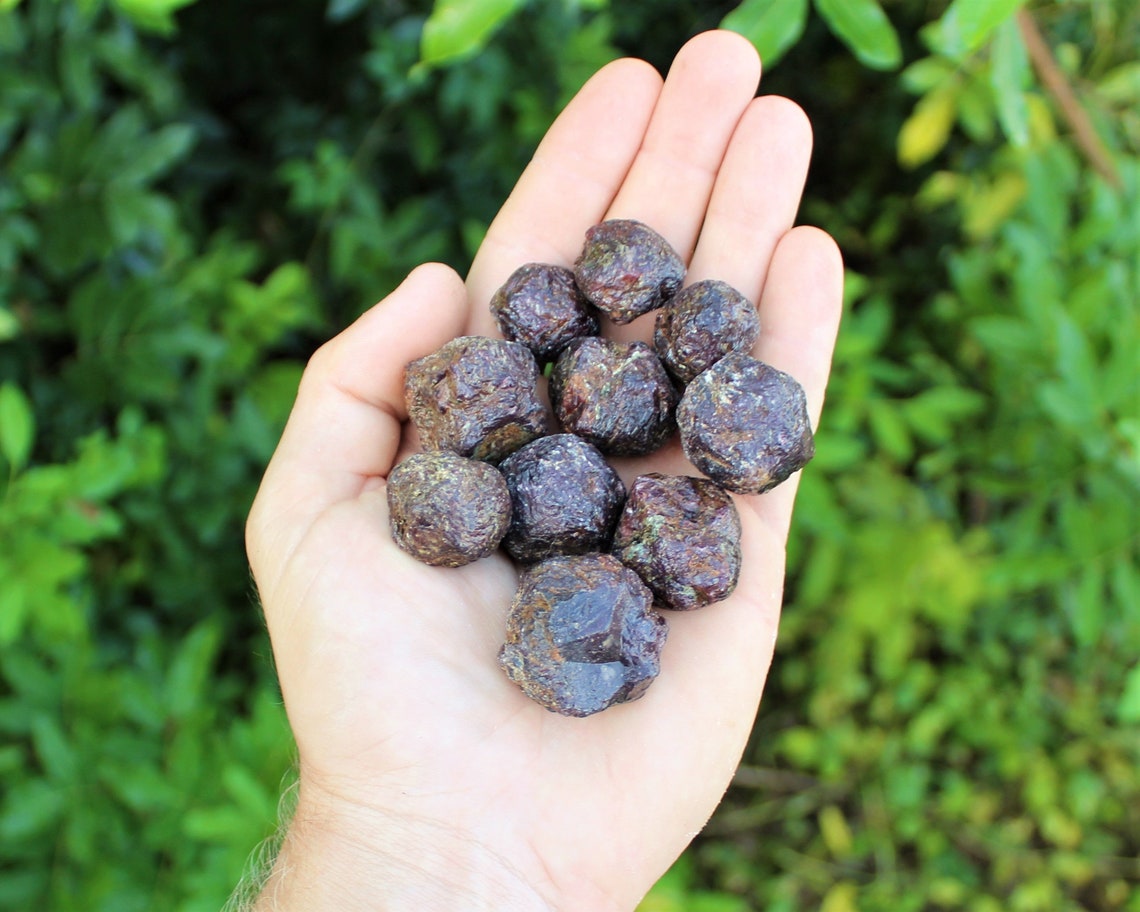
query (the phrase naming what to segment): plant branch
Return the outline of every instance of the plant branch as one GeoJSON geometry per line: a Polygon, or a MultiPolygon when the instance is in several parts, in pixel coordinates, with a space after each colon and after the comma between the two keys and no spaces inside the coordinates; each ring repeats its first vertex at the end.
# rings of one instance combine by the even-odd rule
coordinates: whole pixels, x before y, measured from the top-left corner
{"type": "Polygon", "coordinates": [[[1117,189],[1122,188],[1121,180],[1109,153],[1077,96],[1075,91],[1058,64],[1031,13],[1022,7],[1017,14],[1017,21],[1030,58],[1042,83],[1055,100],[1064,119],[1072,129],[1075,142],[1092,167],[1117,189]]]}

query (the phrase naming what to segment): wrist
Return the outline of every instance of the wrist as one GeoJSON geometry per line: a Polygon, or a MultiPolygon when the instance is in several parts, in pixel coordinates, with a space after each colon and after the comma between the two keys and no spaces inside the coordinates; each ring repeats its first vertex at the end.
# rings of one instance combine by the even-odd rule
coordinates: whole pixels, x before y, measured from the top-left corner
{"type": "Polygon", "coordinates": [[[550,912],[554,909],[509,861],[471,837],[441,823],[406,818],[369,808],[346,806],[309,793],[302,787],[299,803],[273,866],[253,908],[253,912],[377,912],[456,910],[511,912],[550,912]]]}

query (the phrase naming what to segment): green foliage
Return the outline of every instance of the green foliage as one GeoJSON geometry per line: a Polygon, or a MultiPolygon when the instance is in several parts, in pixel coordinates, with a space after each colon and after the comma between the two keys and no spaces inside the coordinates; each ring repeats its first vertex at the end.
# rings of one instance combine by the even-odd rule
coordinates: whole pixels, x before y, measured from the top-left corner
{"type": "Polygon", "coordinates": [[[423,6],[350,0],[282,6],[273,17],[185,2],[0,1],[0,678],[0,909],[217,910],[274,822],[293,753],[241,547],[243,518],[289,409],[306,355],[424,259],[464,267],[550,119],[593,70],[624,52],[665,64],[683,37],[722,18],[765,52],[766,89],[800,99],[815,121],[818,150],[804,214],[839,238],[849,265],[846,314],[816,460],[805,474],[790,551],[786,614],[766,700],[737,782],[703,836],[645,900],[643,910],[1140,910],[1140,534],[1140,424],[1136,352],[1140,347],[1140,70],[1133,59],[1140,23],[1134,3],[1072,0],[1027,6],[1094,131],[1078,131],[1031,58],[1012,3],[879,4],[745,0],[734,9],[670,0],[648,7],[563,0],[423,6]]]}
{"type": "Polygon", "coordinates": [[[757,49],[765,66],[774,65],[802,36],[807,20],[809,8],[808,0],[746,0],[725,16],[719,25],[723,28],[738,32],[749,39],[757,49]]]}
{"type": "Polygon", "coordinates": [[[814,0],[815,8],[835,35],[848,45],[859,60],[867,66],[877,69],[895,69],[901,61],[901,49],[898,36],[877,0],[814,0]]]}
{"type": "Polygon", "coordinates": [[[1081,159],[1091,148],[1058,139],[1063,110],[1035,79],[1011,4],[955,4],[920,34],[933,53],[903,70],[901,88],[921,96],[910,117],[894,123],[898,156],[909,169],[937,160],[938,170],[920,171],[912,206],[904,185],[872,200],[857,189],[816,211],[838,229],[854,271],[816,461],[803,480],[792,545],[788,600],[773,677],[742,776],[693,853],[710,883],[726,885],[765,909],[1135,909],[1140,901],[1140,776],[1135,654],[1140,646],[1140,468],[1136,438],[1140,226],[1132,211],[1140,186],[1140,156],[1129,114],[1115,100],[1140,21],[1127,4],[1039,9],[1038,23],[1064,23],[1074,60],[1090,55],[1080,79],[1120,186],[1115,186],[1081,159]],[[928,275],[906,274],[914,220],[953,228],[921,253],[928,275]]]}
{"type": "Polygon", "coordinates": [[[1024,5],[1024,0],[995,0],[985,3],[978,3],[971,0],[954,0],[933,28],[938,36],[938,44],[944,53],[959,59],[967,54],[976,50],[989,39],[992,33],[1012,16],[1017,9],[1024,5]]]}
{"type": "Polygon", "coordinates": [[[424,26],[421,42],[421,60],[426,66],[464,59],[484,47],[492,33],[521,6],[521,0],[438,0],[424,26]]]}
{"type": "Polygon", "coordinates": [[[191,5],[197,0],[113,0],[116,6],[120,9],[141,29],[167,35],[175,31],[174,13],[184,7],[191,5]]]}

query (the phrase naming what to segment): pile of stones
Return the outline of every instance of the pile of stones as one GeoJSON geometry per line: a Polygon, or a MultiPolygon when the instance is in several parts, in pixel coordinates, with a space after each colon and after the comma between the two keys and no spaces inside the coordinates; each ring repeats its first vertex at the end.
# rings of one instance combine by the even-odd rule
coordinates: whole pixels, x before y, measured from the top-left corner
{"type": "Polygon", "coordinates": [[[727,598],[738,583],[741,561],[741,524],[730,493],[759,494],[782,482],[812,458],[814,446],[803,390],[793,378],[750,356],[760,330],[757,308],[724,281],[701,281],[681,289],[686,269],[680,257],[658,233],[636,220],[610,220],[590,228],[574,270],[547,264],[525,264],[497,291],[489,305],[505,339],[462,336],[406,366],[405,392],[408,410],[423,449],[391,470],[387,488],[392,536],[401,549],[427,564],[457,568],[503,549],[522,567],[498,661],[508,677],[541,706],[564,715],[586,716],[642,695],[658,674],[667,625],[660,609],[693,610],[727,598]],[[626,487],[606,457],[650,455],[677,433],[687,459],[706,477],[645,473],[626,487]],[[600,338],[601,314],[621,325],[657,309],[653,345],[600,338]],[[550,415],[539,393],[542,373],[549,375],[550,415]]]}

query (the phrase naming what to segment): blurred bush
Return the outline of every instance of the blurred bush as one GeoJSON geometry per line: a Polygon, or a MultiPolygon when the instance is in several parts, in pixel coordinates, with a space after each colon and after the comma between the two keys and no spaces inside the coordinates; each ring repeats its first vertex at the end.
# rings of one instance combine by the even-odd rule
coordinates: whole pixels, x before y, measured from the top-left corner
{"type": "Polygon", "coordinates": [[[754,737],[734,786],[707,830],[643,904],[649,910],[1140,910],[1140,376],[1140,220],[1140,12],[1126,0],[968,3],[659,0],[653,7],[580,0],[219,4],[184,0],[0,0],[0,811],[0,909],[216,911],[238,879],[253,847],[270,834],[293,754],[243,556],[242,522],[310,351],[424,260],[440,259],[462,270],[549,121],[591,71],[623,52],[665,65],[687,35],[725,20],[766,52],[765,89],[799,99],[816,125],[818,150],[803,215],[837,236],[848,260],[848,306],[816,462],[805,475],[793,537],[782,640],[754,737]]]}

